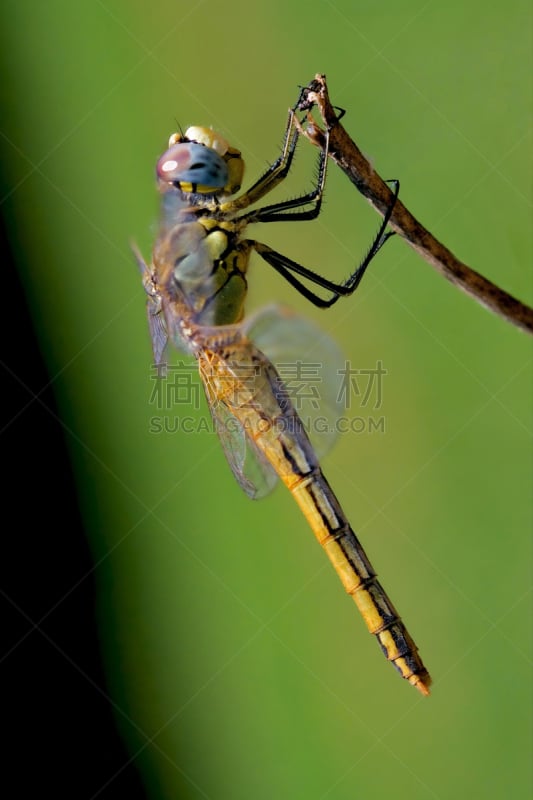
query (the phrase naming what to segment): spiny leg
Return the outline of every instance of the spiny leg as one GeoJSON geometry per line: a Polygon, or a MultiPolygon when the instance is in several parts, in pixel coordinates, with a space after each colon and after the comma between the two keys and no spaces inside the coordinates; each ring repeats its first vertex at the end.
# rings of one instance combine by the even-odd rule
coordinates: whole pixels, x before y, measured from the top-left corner
{"type": "Polygon", "coordinates": [[[295,120],[296,119],[294,110],[290,108],[284,136],[281,155],[247,191],[237,198],[221,204],[220,208],[225,212],[229,212],[246,208],[259,200],[274,189],[278,184],[286,178],[291,166],[300,132],[295,120]]]}
{"type": "MultiPolygon", "coordinates": [[[[325,182],[329,151],[329,129],[324,132],[325,144],[321,149],[318,160],[318,170],[315,188],[309,192],[301,196],[264,207],[239,218],[249,224],[256,222],[301,221],[311,220],[319,216],[325,182]],[[314,207],[305,211],[296,212],[288,210],[303,207],[312,203],[314,207]]],[[[300,122],[295,115],[296,110],[312,109],[312,104],[305,102],[309,87],[300,87],[301,91],[297,102],[289,112],[289,117],[284,142],[284,153],[246,194],[247,196],[265,181],[283,160],[289,138],[290,129],[294,127],[294,140],[285,165],[284,171],[270,187],[263,191],[262,196],[286,177],[289,171],[299,135],[302,131],[300,122]]],[[[337,122],[344,116],[346,110],[335,107],[338,111],[337,122]]]]}
{"type": "MultiPolygon", "coordinates": [[[[326,133],[326,144],[319,154],[318,163],[318,172],[315,187],[309,192],[296,198],[267,206],[237,217],[234,222],[249,224],[257,222],[290,221],[310,220],[316,218],[320,212],[321,203],[327,168],[329,133],[326,133]],[[290,212],[290,209],[297,209],[307,205],[315,206],[304,211],[290,212]]],[[[286,178],[290,170],[294,156],[298,139],[301,133],[301,124],[295,114],[295,108],[290,109],[284,136],[281,155],[255,183],[246,192],[236,199],[220,204],[219,210],[223,213],[229,214],[248,207],[269,193],[286,178]]]]}
{"type": "Polygon", "coordinates": [[[329,149],[329,132],[325,133],[326,143],[319,156],[316,183],[315,187],[309,192],[303,195],[258,209],[240,217],[239,220],[245,220],[247,224],[259,222],[298,221],[315,219],[320,212],[326,176],[327,164],[329,149]],[[313,207],[304,211],[290,211],[290,209],[297,209],[307,205],[313,205],[313,207]]]}
{"type": "Polygon", "coordinates": [[[394,185],[394,193],[393,200],[384,216],[382,223],[367,254],[361,263],[348,279],[341,283],[334,283],[308,268],[301,265],[260,242],[250,240],[250,243],[262,258],[280,274],[307,299],[318,307],[325,308],[331,307],[340,297],[349,296],[356,290],[368,266],[377,253],[385,243],[394,233],[385,231],[389,222],[398,196],[400,184],[398,180],[388,181],[394,185]],[[332,296],[328,298],[322,298],[303,284],[295,275],[299,275],[316,285],[332,292],[332,296]]]}

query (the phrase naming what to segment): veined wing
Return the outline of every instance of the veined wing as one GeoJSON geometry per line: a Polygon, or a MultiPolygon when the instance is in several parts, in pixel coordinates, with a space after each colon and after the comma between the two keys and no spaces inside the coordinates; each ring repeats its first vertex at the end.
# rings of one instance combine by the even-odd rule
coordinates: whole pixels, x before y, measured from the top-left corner
{"type": "Polygon", "coordinates": [[[162,301],[152,273],[136,245],[132,243],[132,249],[142,275],[143,284],[147,297],[147,317],[152,346],[154,362],[160,377],[165,376],[167,367],[166,350],[169,338],[162,310],[162,301]]]}
{"type": "Polygon", "coordinates": [[[166,351],[169,339],[159,296],[149,296],[147,302],[147,315],[149,330],[151,338],[154,364],[157,369],[157,374],[161,377],[166,376],[167,364],[166,351]]]}
{"type": "MultiPolygon", "coordinates": [[[[336,421],[339,415],[338,387],[339,371],[344,362],[343,354],[335,343],[310,321],[281,306],[273,305],[264,308],[244,323],[243,330],[267,358],[274,364],[294,406],[308,432],[319,457],[329,450],[337,435],[336,421]]],[[[256,499],[266,496],[275,487],[277,475],[270,463],[247,434],[243,426],[216,394],[208,374],[201,372],[209,408],[227,460],[238,483],[249,497],[256,499]]],[[[248,386],[254,377],[242,375],[248,386]]],[[[243,372],[251,367],[241,364],[243,372]]]]}
{"type": "Polygon", "coordinates": [[[249,317],[242,326],[247,335],[275,366],[319,458],[323,457],[332,447],[338,435],[337,421],[343,410],[339,389],[340,375],[346,364],[345,356],[339,346],[312,321],[281,305],[274,304],[265,307],[249,317]]]}
{"type": "Polygon", "coordinates": [[[264,455],[257,447],[252,439],[248,437],[242,424],[228,409],[222,400],[217,397],[208,375],[200,371],[210,413],[224,453],[235,478],[245,493],[252,499],[258,499],[265,496],[271,492],[277,481],[277,474],[264,455]]]}

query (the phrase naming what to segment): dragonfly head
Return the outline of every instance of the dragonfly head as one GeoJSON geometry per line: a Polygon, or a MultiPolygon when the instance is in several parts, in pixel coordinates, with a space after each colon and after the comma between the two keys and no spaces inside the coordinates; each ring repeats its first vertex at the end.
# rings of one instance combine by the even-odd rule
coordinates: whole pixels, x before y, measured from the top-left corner
{"type": "Polygon", "coordinates": [[[224,138],[211,129],[196,126],[188,128],[185,134],[175,133],[170,137],[168,150],[162,155],[157,164],[157,178],[160,183],[174,186],[185,192],[193,192],[203,194],[232,194],[240,189],[244,171],[244,163],[240,151],[231,147],[224,138]]]}

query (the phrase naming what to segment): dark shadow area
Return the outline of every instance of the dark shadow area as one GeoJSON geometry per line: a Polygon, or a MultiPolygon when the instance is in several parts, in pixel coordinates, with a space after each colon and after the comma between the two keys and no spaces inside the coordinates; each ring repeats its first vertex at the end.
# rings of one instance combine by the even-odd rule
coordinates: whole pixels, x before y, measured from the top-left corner
{"type": "Polygon", "coordinates": [[[3,460],[3,519],[1,587],[3,629],[1,665],[1,676],[4,698],[2,705],[3,749],[3,784],[10,796],[24,798],[49,796],[55,799],[84,800],[91,798],[146,798],[139,775],[119,735],[107,696],[94,612],[95,586],[91,576],[76,584],[91,570],[92,560],[79,512],[71,469],[52,390],[46,387],[38,400],[32,399],[49,381],[34,333],[6,232],[8,221],[2,220],[0,234],[3,257],[4,303],[1,318],[2,421],[0,443],[3,460]]]}

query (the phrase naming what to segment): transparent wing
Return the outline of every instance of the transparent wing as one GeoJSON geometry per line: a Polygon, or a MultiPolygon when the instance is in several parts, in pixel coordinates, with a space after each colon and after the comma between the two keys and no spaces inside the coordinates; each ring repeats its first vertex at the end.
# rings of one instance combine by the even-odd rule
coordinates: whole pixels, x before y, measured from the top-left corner
{"type": "Polygon", "coordinates": [[[232,415],[224,404],[215,395],[208,379],[202,374],[202,379],[209,408],[215,428],[220,440],[224,454],[237,481],[246,494],[253,499],[258,499],[265,496],[272,491],[277,481],[277,474],[266,458],[251,439],[247,435],[241,423],[232,415]]]}
{"type": "Polygon", "coordinates": [[[313,322],[280,305],[269,305],[244,321],[243,328],[247,335],[275,366],[301,419],[319,459],[329,451],[337,438],[339,428],[337,422],[343,411],[339,390],[340,376],[346,364],[345,356],[339,346],[313,322]]]}
{"type": "MultiPolygon", "coordinates": [[[[345,364],[344,355],[338,346],[312,322],[281,306],[274,305],[264,308],[243,323],[244,332],[275,366],[301,419],[319,458],[330,449],[338,433],[337,421],[342,409],[338,394],[339,372],[345,364]]],[[[209,409],[227,460],[238,483],[250,498],[257,499],[266,496],[275,486],[277,479],[276,472],[239,422],[218,398],[206,374],[201,373],[209,409]]]]}
{"type": "Polygon", "coordinates": [[[157,301],[150,297],[147,299],[147,314],[149,330],[151,338],[154,363],[160,376],[164,376],[166,373],[167,365],[166,350],[168,343],[168,335],[162,311],[157,301]]]}
{"type": "Polygon", "coordinates": [[[147,317],[152,346],[154,362],[159,376],[165,376],[167,367],[166,350],[169,339],[162,310],[161,296],[157,289],[152,272],[144,260],[136,245],[132,243],[132,249],[142,275],[143,284],[147,297],[147,317]]]}

